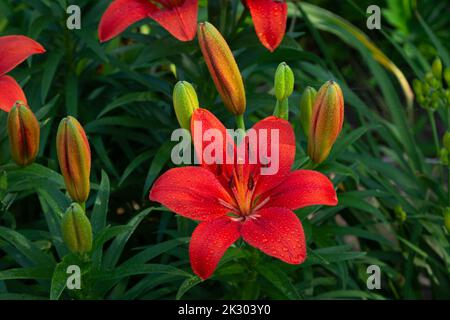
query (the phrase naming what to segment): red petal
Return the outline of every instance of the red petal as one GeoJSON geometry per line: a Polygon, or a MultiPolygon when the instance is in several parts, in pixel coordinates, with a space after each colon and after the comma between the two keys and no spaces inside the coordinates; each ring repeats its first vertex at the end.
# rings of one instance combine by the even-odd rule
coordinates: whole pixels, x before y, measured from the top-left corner
{"type": "Polygon", "coordinates": [[[183,216],[196,220],[212,220],[225,215],[231,211],[220,204],[219,199],[228,202],[232,201],[230,196],[222,186],[213,173],[204,168],[198,167],[182,167],[172,169],[160,176],[153,186],[150,192],[150,200],[159,202],[176,213],[183,216]]]}
{"type": "Polygon", "coordinates": [[[285,34],[287,18],[287,5],[285,1],[275,0],[247,0],[246,3],[250,11],[255,27],[257,35],[264,46],[271,51],[274,51],[280,44],[285,34]]]}
{"type": "Polygon", "coordinates": [[[240,223],[227,218],[222,218],[211,221],[200,223],[194,231],[191,238],[189,250],[191,265],[194,272],[196,274],[203,279],[209,278],[213,273],[226,250],[240,237],[240,223]]]}
{"type": "Polygon", "coordinates": [[[149,16],[159,23],[176,38],[181,41],[190,41],[195,37],[197,28],[198,0],[160,1],[157,2],[165,4],[166,3],[167,8],[156,11],[149,16]]]}
{"type": "Polygon", "coordinates": [[[261,216],[254,219],[247,219],[244,223],[242,227],[241,233],[244,240],[251,245],[259,249],[269,255],[291,264],[300,264],[306,259],[306,245],[304,233],[301,223],[297,216],[290,210],[283,208],[268,208],[260,210],[257,214],[261,216]]]}
{"type": "Polygon", "coordinates": [[[233,168],[232,162],[230,159],[234,154],[234,143],[229,135],[228,136],[227,130],[224,126],[212,113],[205,109],[199,108],[194,111],[191,120],[191,129],[194,146],[198,161],[200,161],[202,166],[209,169],[212,172],[218,176],[220,176],[220,180],[225,183],[229,183],[227,178],[231,176],[233,168]],[[213,132],[211,129],[215,129],[218,135],[220,132],[221,140],[205,141],[204,136],[206,131],[213,132]],[[214,152],[209,152],[209,150],[221,150],[222,154],[220,156],[214,152]],[[212,155],[213,159],[209,159],[209,157],[204,157],[205,153],[207,155],[212,155]],[[217,157],[218,161],[214,158],[217,157]]]}
{"type": "MultiPolygon", "coordinates": [[[[283,179],[290,173],[295,157],[295,136],[292,127],[288,121],[272,116],[270,116],[260,121],[254,125],[252,129],[255,130],[256,136],[260,138],[257,144],[254,143],[250,144],[250,153],[255,154],[261,152],[262,156],[267,153],[267,157],[271,162],[264,168],[257,169],[261,173],[265,173],[260,170],[266,170],[265,174],[259,176],[255,193],[257,195],[262,193],[282,182],[283,179]],[[278,149],[278,153],[272,155],[271,150],[274,145],[274,152],[278,149]],[[266,147],[266,152],[263,152],[263,147],[266,147]],[[272,174],[271,170],[276,170],[272,174]]],[[[262,158],[258,155],[259,163],[261,163],[262,158]]]]}
{"type": "Polygon", "coordinates": [[[30,56],[34,54],[40,54],[45,52],[45,49],[37,42],[32,39],[25,36],[17,35],[8,36],[0,37],[0,77],[13,69],[25,60],[30,56]]]}
{"type": "Polygon", "coordinates": [[[112,2],[103,15],[101,19],[98,31],[100,41],[104,42],[109,40],[121,33],[127,28],[134,23],[145,18],[149,17],[150,14],[159,9],[148,0],[116,0],[112,2]]]}
{"type": "Polygon", "coordinates": [[[338,202],[337,196],[332,182],[324,175],[316,171],[306,170],[298,170],[291,173],[285,180],[272,190],[268,191],[269,201],[264,207],[283,207],[293,210],[304,207],[314,205],[322,205],[335,206],[338,202]]]}
{"type": "Polygon", "coordinates": [[[27,104],[27,100],[24,93],[19,85],[15,80],[15,79],[9,76],[5,75],[6,76],[0,76],[0,109],[9,112],[14,105],[16,101],[21,101],[25,104],[27,104]]]}

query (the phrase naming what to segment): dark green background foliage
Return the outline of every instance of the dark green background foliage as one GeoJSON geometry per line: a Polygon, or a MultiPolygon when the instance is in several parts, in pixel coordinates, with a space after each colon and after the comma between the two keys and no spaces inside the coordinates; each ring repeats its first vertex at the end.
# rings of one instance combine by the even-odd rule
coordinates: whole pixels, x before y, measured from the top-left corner
{"type": "MultiPolygon", "coordinates": [[[[427,114],[416,104],[408,106],[404,89],[394,75],[374,58],[374,54],[356,35],[362,32],[401,70],[408,80],[423,78],[437,54],[449,68],[450,19],[448,1],[410,1],[308,1],[290,4],[287,34],[281,46],[272,55],[258,41],[249,16],[239,19],[244,7],[236,1],[201,1],[200,20],[208,19],[221,30],[233,50],[244,78],[248,101],[246,119],[247,127],[272,113],[275,102],[272,89],[274,72],[279,62],[286,61],[296,73],[296,90],[290,102],[292,122],[297,134],[297,168],[305,161],[305,139],[299,126],[298,103],[302,91],[308,84],[317,88],[325,81],[333,78],[343,87],[346,104],[346,123],[330,158],[317,169],[332,176],[334,184],[338,186],[339,206],[329,208],[313,207],[296,211],[304,224],[308,245],[308,259],[303,265],[291,266],[264,255],[240,242],[226,253],[213,277],[203,283],[193,275],[189,263],[187,245],[195,223],[175,215],[148,200],[148,191],[154,179],[170,167],[171,132],[178,127],[171,100],[173,86],[179,79],[194,83],[202,107],[210,109],[230,128],[234,126],[233,118],[226,111],[213,85],[196,41],[180,43],[154,22],[145,20],[128,29],[123,36],[101,45],[97,37],[97,26],[109,1],[76,0],[82,11],[82,30],[66,29],[66,7],[74,1],[56,0],[4,1],[0,3],[0,35],[24,34],[42,43],[47,50],[46,55],[34,56],[11,73],[26,91],[30,106],[41,122],[41,146],[37,164],[21,170],[10,162],[5,112],[0,115],[0,299],[20,298],[169,299],[257,298],[284,299],[354,298],[363,299],[450,298],[450,256],[449,237],[443,226],[443,211],[447,205],[447,187],[432,141],[427,114]],[[92,150],[92,190],[87,206],[95,237],[92,259],[87,260],[68,254],[59,231],[61,215],[69,204],[56,159],[55,135],[58,123],[66,115],[76,116],[85,128],[92,150]],[[66,266],[82,263],[83,287],[81,291],[65,290],[66,266]],[[367,30],[365,9],[375,2],[382,7],[382,30],[367,30]],[[369,291],[366,286],[366,268],[372,264],[380,265],[382,272],[382,290],[369,291]],[[399,219],[393,209],[400,205],[406,213],[406,220],[399,219]],[[150,25],[149,35],[137,33],[137,28],[150,25]],[[349,29],[348,22],[360,29],[349,29]]],[[[446,109],[436,113],[440,137],[448,126],[446,109]]]]}

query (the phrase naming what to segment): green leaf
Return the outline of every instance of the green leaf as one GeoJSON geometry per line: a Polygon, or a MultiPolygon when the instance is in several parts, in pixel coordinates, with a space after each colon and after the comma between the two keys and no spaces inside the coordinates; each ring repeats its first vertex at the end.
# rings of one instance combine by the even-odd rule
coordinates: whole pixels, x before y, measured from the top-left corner
{"type": "Polygon", "coordinates": [[[11,269],[0,271],[0,280],[15,280],[20,279],[47,280],[51,279],[52,275],[52,268],[44,267],[31,267],[27,268],[21,268],[11,269]]]}
{"type": "Polygon", "coordinates": [[[176,300],[180,300],[188,291],[197,285],[202,282],[202,279],[197,276],[191,276],[193,277],[188,278],[184,281],[183,282],[179,288],[176,295],[176,300]]]}
{"type": "Polygon", "coordinates": [[[302,298],[297,291],[297,290],[288,277],[282,270],[278,268],[273,265],[258,265],[258,270],[262,276],[268,280],[272,285],[285,295],[287,299],[293,300],[297,300],[302,298]]]}

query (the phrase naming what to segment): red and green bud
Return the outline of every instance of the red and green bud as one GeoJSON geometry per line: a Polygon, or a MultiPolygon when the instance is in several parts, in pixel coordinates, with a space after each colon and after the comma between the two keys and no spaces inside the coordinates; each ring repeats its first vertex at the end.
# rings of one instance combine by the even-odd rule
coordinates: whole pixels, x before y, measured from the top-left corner
{"type": "Polygon", "coordinates": [[[78,254],[84,254],[89,252],[92,248],[92,229],[91,224],[85,213],[84,209],[77,203],[73,203],[67,210],[64,215],[62,221],[61,229],[63,238],[66,245],[71,252],[78,254]]]}
{"type": "Polygon", "coordinates": [[[189,82],[183,81],[179,81],[175,86],[173,94],[173,102],[176,115],[179,123],[181,127],[185,129],[190,130],[191,117],[194,111],[199,108],[199,104],[197,95],[195,90],[193,86],[189,82]]]}
{"type": "Polygon", "coordinates": [[[57,134],[57,151],[59,163],[64,179],[67,190],[72,200],[83,204],[88,198],[90,190],[90,182],[91,156],[90,147],[84,129],[75,118],[70,116],[61,120],[57,134]]]}
{"type": "Polygon", "coordinates": [[[278,67],[275,74],[275,84],[274,82],[275,93],[277,100],[280,101],[287,99],[292,93],[294,89],[294,74],[290,67],[283,61],[278,67]]]}
{"type": "Polygon", "coordinates": [[[310,129],[312,113],[315,99],[317,94],[317,92],[314,88],[307,86],[309,87],[306,87],[301,97],[300,104],[300,121],[304,132],[307,137],[310,129]]]}
{"type": "Polygon", "coordinates": [[[10,151],[12,159],[20,166],[27,166],[34,162],[39,151],[40,131],[39,123],[31,110],[25,105],[19,102],[18,101],[10,111],[8,115],[8,123],[7,121],[10,146],[10,151]]]}
{"type": "Polygon", "coordinates": [[[327,158],[343,126],[344,114],[344,101],[342,91],[338,84],[332,81],[329,81],[323,85],[318,92],[314,103],[308,139],[308,153],[311,159],[315,163],[321,163],[327,158]]]}
{"type": "Polygon", "coordinates": [[[199,23],[198,32],[198,36],[200,47],[212,78],[226,108],[235,115],[240,115],[244,113],[246,108],[246,99],[243,81],[238,66],[228,45],[223,37],[217,29],[211,24],[207,22],[199,23]]]}

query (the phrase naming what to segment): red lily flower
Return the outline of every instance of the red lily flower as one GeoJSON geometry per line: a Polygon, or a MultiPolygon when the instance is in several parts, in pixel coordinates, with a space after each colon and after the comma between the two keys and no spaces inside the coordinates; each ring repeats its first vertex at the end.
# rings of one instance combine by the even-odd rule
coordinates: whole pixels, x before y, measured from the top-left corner
{"type": "Polygon", "coordinates": [[[269,51],[273,52],[280,44],[285,34],[287,18],[287,3],[283,0],[241,0],[250,11],[255,28],[256,33],[261,42],[269,51]]]}
{"type": "MultiPolygon", "coordinates": [[[[264,165],[260,158],[255,165],[248,161],[236,161],[232,164],[203,163],[201,167],[190,166],[171,169],[162,175],[155,183],[150,192],[150,199],[161,203],[179,215],[200,221],[192,236],[189,249],[191,265],[194,272],[203,279],[210,277],[224,253],[233,243],[241,237],[249,244],[269,255],[291,264],[300,264],[306,259],[306,247],[305,238],[301,222],[292,210],[313,205],[337,205],[336,193],[330,180],[324,175],[316,171],[304,170],[290,171],[295,157],[295,136],[292,128],[288,121],[271,116],[257,123],[253,128],[257,136],[264,130],[277,129],[279,134],[279,171],[274,175],[260,175],[261,169],[264,165]]],[[[218,139],[208,143],[196,141],[196,136],[202,136],[207,129],[219,130],[225,138],[228,133],[222,123],[209,111],[199,108],[194,111],[191,121],[191,131],[194,138],[194,146],[199,159],[206,148],[210,149],[212,144],[217,144],[225,155],[227,149],[236,148],[232,140],[218,139]],[[194,124],[201,122],[201,128],[194,124]]],[[[262,141],[258,147],[271,151],[272,139],[272,134],[267,134],[268,142],[262,141]]],[[[248,135],[244,138],[250,154],[259,154],[259,148],[248,143],[248,135]]]]}
{"type": "MultiPolygon", "coordinates": [[[[146,18],[150,18],[156,21],[176,38],[182,41],[190,41],[195,37],[198,11],[198,0],[114,0],[107,9],[103,15],[99,27],[99,38],[101,42],[108,41],[121,33],[132,24],[146,18]]],[[[287,5],[285,0],[242,0],[243,4],[249,9],[254,22],[257,35],[264,46],[271,51],[275,50],[283,39],[285,33],[287,16],[287,5]]]]}
{"type": "Polygon", "coordinates": [[[6,74],[29,57],[31,55],[44,53],[45,49],[37,42],[27,37],[18,35],[19,36],[14,35],[12,36],[6,36],[0,37],[0,109],[9,112],[14,105],[16,101],[22,101],[25,105],[27,101],[24,93],[16,80],[6,74]]]}
{"type": "Polygon", "coordinates": [[[145,18],[150,18],[156,21],[176,38],[182,41],[189,41],[195,38],[197,21],[197,11],[198,0],[114,0],[103,15],[99,27],[99,38],[101,42],[107,41],[121,33],[132,24],[145,18]]]}

